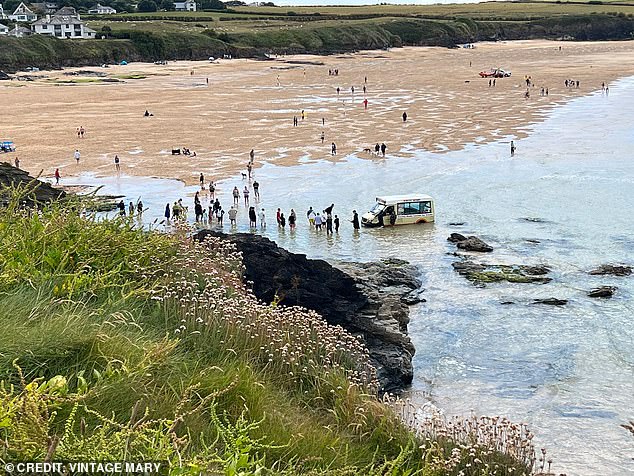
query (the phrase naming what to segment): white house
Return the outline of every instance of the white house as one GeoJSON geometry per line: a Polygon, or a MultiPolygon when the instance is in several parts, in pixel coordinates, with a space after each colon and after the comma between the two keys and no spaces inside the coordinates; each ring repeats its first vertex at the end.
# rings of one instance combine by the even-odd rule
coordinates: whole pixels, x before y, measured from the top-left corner
{"type": "Polygon", "coordinates": [[[96,37],[96,32],[88,27],[82,22],[78,13],[71,7],[63,7],[54,14],[46,16],[32,23],[31,27],[34,33],[62,38],[87,39],[91,39],[96,37]]]}
{"type": "Polygon", "coordinates": [[[99,4],[98,4],[93,8],[88,10],[88,13],[91,14],[105,15],[108,14],[115,14],[117,13],[115,9],[111,7],[107,6],[103,6],[99,4]]]}
{"type": "Polygon", "coordinates": [[[8,15],[9,19],[16,22],[23,22],[30,23],[37,20],[37,15],[23,3],[20,3],[13,13],[14,14],[8,15]]]}
{"type": "Polygon", "coordinates": [[[184,0],[186,1],[178,2],[174,2],[175,10],[178,11],[188,11],[193,12],[197,11],[197,6],[195,1],[193,0],[184,0]]]}
{"type": "Polygon", "coordinates": [[[8,35],[9,31],[9,28],[5,25],[0,23],[0,36],[4,36],[8,35]]]}

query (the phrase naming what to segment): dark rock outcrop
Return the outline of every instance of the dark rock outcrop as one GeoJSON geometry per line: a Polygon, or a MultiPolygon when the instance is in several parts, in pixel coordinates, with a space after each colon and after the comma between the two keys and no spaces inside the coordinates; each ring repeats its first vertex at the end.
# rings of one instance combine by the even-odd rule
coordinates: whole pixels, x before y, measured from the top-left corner
{"type": "Polygon", "coordinates": [[[617,290],[617,287],[609,286],[601,286],[591,290],[586,295],[593,298],[611,298],[617,290]]]}
{"type": "Polygon", "coordinates": [[[447,240],[456,244],[458,248],[464,251],[483,252],[492,252],[493,248],[478,237],[474,236],[465,237],[464,235],[457,233],[452,233],[447,240]]]}
{"type": "Polygon", "coordinates": [[[242,234],[227,235],[206,230],[197,233],[196,238],[202,240],[207,234],[232,241],[243,256],[243,262],[246,268],[245,279],[253,283],[252,288],[256,297],[267,303],[275,301],[287,306],[300,306],[317,311],[331,324],[340,325],[353,334],[362,336],[377,370],[378,377],[383,391],[398,392],[411,383],[413,376],[412,357],[415,351],[407,332],[409,317],[408,304],[421,301],[418,295],[421,282],[416,278],[417,270],[405,262],[394,260],[372,263],[340,263],[330,264],[324,260],[308,259],[305,255],[291,253],[267,238],[258,235],[242,234]]]}
{"type": "Polygon", "coordinates": [[[449,241],[453,243],[458,243],[466,240],[468,238],[463,235],[459,233],[451,233],[451,234],[447,239],[447,241],[449,241]]]}
{"type": "Polygon", "coordinates": [[[569,300],[563,299],[554,298],[550,297],[552,298],[539,299],[535,299],[531,302],[534,304],[550,305],[557,306],[562,306],[567,304],[569,300]]]}
{"type": "Polygon", "coordinates": [[[54,187],[31,176],[25,171],[15,167],[5,162],[0,162],[0,206],[6,206],[9,199],[9,194],[7,190],[18,187],[24,191],[22,200],[22,204],[28,206],[33,206],[37,204],[44,204],[57,200],[66,196],[65,192],[54,187]]]}
{"type": "Polygon", "coordinates": [[[632,267],[623,265],[612,265],[606,264],[598,267],[599,268],[594,269],[589,272],[590,275],[610,275],[623,277],[624,276],[628,276],[632,274],[632,267]]]}

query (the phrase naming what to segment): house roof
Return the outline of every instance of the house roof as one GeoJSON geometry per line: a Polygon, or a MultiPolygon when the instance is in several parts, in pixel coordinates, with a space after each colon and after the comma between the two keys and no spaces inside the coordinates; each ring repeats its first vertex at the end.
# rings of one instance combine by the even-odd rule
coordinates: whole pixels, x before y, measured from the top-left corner
{"type": "Polygon", "coordinates": [[[23,34],[30,34],[33,32],[28,28],[20,26],[16,26],[16,27],[12,29],[9,33],[10,35],[23,34]]]}
{"type": "Polygon", "coordinates": [[[13,11],[13,15],[22,14],[34,14],[34,12],[27,7],[22,1],[16,8],[14,12],[13,11]]]}
{"type": "Polygon", "coordinates": [[[77,24],[83,24],[83,22],[74,16],[63,15],[59,15],[55,14],[50,16],[49,18],[42,18],[31,24],[36,25],[48,25],[77,24]]]}
{"type": "Polygon", "coordinates": [[[77,16],[77,14],[76,10],[72,7],[70,7],[66,6],[56,11],[54,15],[57,16],[77,16]]]}
{"type": "Polygon", "coordinates": [[[8,31],[9,29],[6,25],[2,24],[0,24],[0,30],[3,31],[8,31]]]}

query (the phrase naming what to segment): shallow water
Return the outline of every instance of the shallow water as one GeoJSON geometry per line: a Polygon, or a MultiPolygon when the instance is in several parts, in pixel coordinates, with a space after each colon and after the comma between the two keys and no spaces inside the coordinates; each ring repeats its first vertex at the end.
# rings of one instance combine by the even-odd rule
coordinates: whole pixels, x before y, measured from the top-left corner
{"type": "MultiPolygon", "coordinates": [[[[410,332],[417,349],[412,397],[418,401],[431,401],[447,413],[501,415],[529,424],[554,460],[553,470],[571,475],[625,475],[634,473],[634,440],[620,425],[634,418],[634,278],[592,277],[586,271],[602,263],[634,264],[634,160],[634,118],[634,77],[611,85],[609,98],[598,94],[575,100],[553,112],[544,122],[530,128],[530,137],[519,142],[516,156],[510,159],[508,141],[467,147],[462,151],[439,154],[417,151],[415,157],[370,161],[350,156],[341,162],[307,160],[299,166],[285,168],[266,165],[256,170],[269,226],[263,233],[290,250],[314,257],[367,261],[390,256],[407,259],[421,266],[427,303],[412,308],[410,332]],[[452,231],[477,234],[496,247],[486,261],[531,264],[545,263],[553,268],[553,282],[545,285],[497,284],[478,289],[452,271],[454,246],[445,240],[452,231]],[[361,213],[369,208],[377,195],[420,191],[433,195],[437,203],[437,224],[353,232],[348,220],[354,207],[361,213]],[[304,216],[310,204],[319,210],[333,202],[343,224],[340,234],[330,237],[307,230],[304,216]],[[287,214],[293,206],[299,215],[299,228],[294,234],[271,225],[278,205],[287,214]],[[599,285],[618,285],[618,294],[611,300],[592,300],[584,292],[599,285]],[[565,307],[533,306],[527,302],[540,296],[570,299],[565,307]],[[449,226],[453,222],[465,222],[464,226],[449,226]]],[[[185,188],[178,182],[120,177],[109,181],[104,191],[111,194],[115,189],[135,200],[140,194],[147,207],[146,222],[161,217],[164,205],[198,188],[185,188]]],[[[218,184],[222,204],[227,210],[233,185],[242,190],[246,181],[235,179],[218,184]]],[[[240,206],[239,229],[247,232],[244,206],[240,206]]]]}

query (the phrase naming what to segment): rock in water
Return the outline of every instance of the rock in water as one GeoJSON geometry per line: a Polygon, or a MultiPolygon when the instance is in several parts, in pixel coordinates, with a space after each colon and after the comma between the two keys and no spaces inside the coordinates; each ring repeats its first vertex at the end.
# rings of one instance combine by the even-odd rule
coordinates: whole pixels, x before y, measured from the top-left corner
{"type": "Polygon", "coordinates": [[[587,293],[588,296],[594,298],[611,298],[617,290],[617,287],[609,286],[602,286],[597,288],[593,289],[587,293]]]}
{"type": "Polygon", "coordinates": [[[450,233],[452,234],[446,239],[452,243],[456,243],[458,248],[465,251],[484,252],[489,252],[493,251],[493,248],[478,237],[474,236],[465,237],[465,236],[459,233],[450,233]]]}
{"type": "Polygon", "coordinates": [[[463,235],[459,233],[451,233],[451,235],[446,239],[449,241],[453,243],[456,243],[461,242],[467,240],[467,238],[463,235]]]}
{"type": "Polygon", "coordinates": [[[589,272],[590,275],[605,275],[624,276],[628,276],[632,274],[632,267],[623,265],[612,265],[607,264],[597,267],[599,268],[594,269],[589,272]]]}
{"type": "Polygon", "coordinates": [[[374,263],[337,263],[332,265],[323,260],[307,259],[305,255],[292,253],[278,246],[272,241],[259,235],[243,234],[226,235],[204,229],[195,236],[200,240],[210,235],[231,241],[242,254],[245,267],[245,279],[253,282],[253,292],[257,298],[269,303],[276,299],[280,304],[288,306],[300,306],[319,312],[330,324],[340,325],[353,334],[362,336],[376,369],[382,392],[399,392],[412,382],[413,376],[412,359],[415,349],[407,333],[409,314],[407,302],[411,302],[421,286],[416,268],[402,261],[393,260],[374,263]]]}
{"type": "Polygon", "coordinates": [[[496,264],[478,263],[463,258],[462,260],[451,264],[456,272],[470,281],[477,285],[484,286],[488,283],[492,283],[506,281],[512,283],[531,283],[542,284],[550,282],[552,279],[545,276],[551,271],[546,265],[538,265],[534,266],[522,265],[496,264]]]}
{"type": "Polygon", "coordinates": [[[493,247],[492,247],[479,238],[474,236],[470,236],[465,240],[460,241],[457,243],[457,247],[462,250],[466,251],[481,252],[493,252],[493,247]]]}
{"type": "Polygon", "coordinates": [[[568,304],[568,300],[563,299],[551,298],[547,298],[545,299],[535,299],[533,300],[533,304],[541,304],[545,305],[562,306],[568,304]]]}

